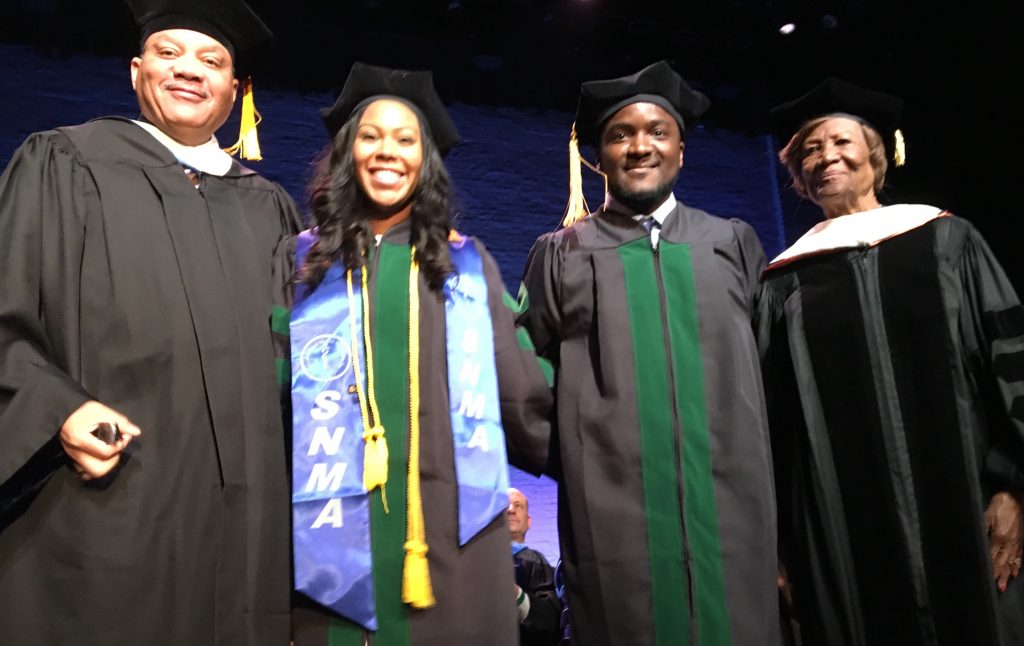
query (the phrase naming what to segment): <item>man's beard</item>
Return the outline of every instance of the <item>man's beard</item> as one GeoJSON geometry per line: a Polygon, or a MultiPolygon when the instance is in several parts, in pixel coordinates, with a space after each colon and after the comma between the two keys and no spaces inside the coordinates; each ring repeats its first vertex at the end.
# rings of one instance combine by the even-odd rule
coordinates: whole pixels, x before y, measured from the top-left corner
{"type": "Polygon", "coordinates": [[[649,190],[641,191],[630,191],[621,186],[615,186],[609,185],[609,191],[613,198],[636,213],[646,215],[651,213],[666,200],[671,193],[678,177],[678,173],[669,180],[649,190]]]}

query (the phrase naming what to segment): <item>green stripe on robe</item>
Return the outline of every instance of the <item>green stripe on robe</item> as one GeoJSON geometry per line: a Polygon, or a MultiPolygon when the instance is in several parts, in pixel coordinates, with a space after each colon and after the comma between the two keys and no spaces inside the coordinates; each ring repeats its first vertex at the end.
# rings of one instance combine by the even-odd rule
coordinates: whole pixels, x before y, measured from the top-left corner
{"type": "Polygon", "coordinates": [[[704,385],[704,377],[693,265],[689,246],[662,241],[659,254],[666,296],[673,368],[683,436],[684,510],[686,534],[691,556],[697,641],[701,646],[728,646],[730,642],[729,620],[725,601],[725,588],[712,473],[712,464],[704,385]]]}
{"type": "MultiPolygon", "coordinates": [[[[521,285],[520,292],[520,301],[517,302],[505,289],[503,292],[503,304],[516,315],[521,314],[520,304],[524,304],[528,306],[528,298],[526,295],[525,285],[521,285]]],[[[517,326],[516,331],[517,344],[520,349],[527,351],[536,355],[536,348],[531,338],[525,328],[517,326]]],[[[554,385],[554,372],[553,363],[537,354],[536,359],[548,386],[551,387],[554,385]]]]}
{"type": "Polygon", "coordinates": [[[284,335],[290,335],[290,310],[282,306],[274,305],[271,310],[271,329],[273,333],[284,335]]]}
{"type": "Polygon", "coordinates": [[[618,248],[623,265],[632,333],[645,512],[647,529],[655,642],[655,646],[674,646],[690,643],[690,608],[685,568],[678,488],[678,470],[676,462],[676,443],[669,386],[668,366],[665,356],[665,335],[660,314],[660,300],[653,255],[648,239],[645,237],[618,248]]]}
{"type": "MultiPolygon", "coordinates": [[[[380,257],[375,284],[375,300],[371,308],[376,397],[385,431],[389,453],[386,493],[389,513],[385,513],[379,488],[371,494],[371,539],[375,596],[379,629],[373,636],[376,646],[407,646],[410,642],[408,610],[401,597],[406,527],[408,424],[408,346],[409,324],[408,300],[407,296],[411,253],[410,246],[382,242],[379,248],[380,257]]],[[[331,646],[361,646],[361,628],[349,622],[335,621],[332,625],[329,636],[331,646]],[[359,641],[349,641],[351,635],[358,637],[359,641]]]]}
{"type": "Polygon", "coordinates": [[[275,342],[275,347],[279,347],[279,351],[282,355],[275,358],[275,369],[278,385],[290,387],[291,380],[290,359],[290,347],[289,343],[290,333],[290,310],[274,304],[271,311],[271,329],[275,342]]]}

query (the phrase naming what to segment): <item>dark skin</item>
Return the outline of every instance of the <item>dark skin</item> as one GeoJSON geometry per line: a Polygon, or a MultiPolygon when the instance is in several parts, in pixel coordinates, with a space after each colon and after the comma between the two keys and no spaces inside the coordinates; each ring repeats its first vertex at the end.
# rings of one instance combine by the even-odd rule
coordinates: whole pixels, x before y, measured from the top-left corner
{"type": "Polygon", "coordinates": [[[370,222],[372,233],[375,235],[382,235],[388,231],[392,226],[408,219],[411,213],[412,204],[411,202],[394,212],[381,211],[373,213],[373,218],[370,222]]]}
{"type": "Polygon", "coordinates": [[[639,213],[649,213],[659,206],[670,194],[684,162],[684,146],[679,125],[667,111],[654,103],[638,102],[624,107],[609,118],[601,134],[599,150],[599,167],[607,176],[609,192],[615,199],[639,213]]]}
{"type": "Polygon", "coordinates": [[[413,111],[402,103],[390,100],[378,100],[368,105],[361,117],[357,134],[353,147],[353,157],[357,178],[371,216],[371,229],[374,235],[381,235],[393,226],[409,218],[411,214],[413,197],[423,162],[423,150],[418,119],[413,111]]]}
{"type": "Polygon", "coordinates": [[[1004,492],[993,495],[985,512],[984,516],[990,544],[990,554],[993,565],[995,581],[1000,592],[1004,592],[1010,580],[1020,575],[1022,560],[1022,547],[1024,539],[1024,496],[1019,492],[1004,492]]]}

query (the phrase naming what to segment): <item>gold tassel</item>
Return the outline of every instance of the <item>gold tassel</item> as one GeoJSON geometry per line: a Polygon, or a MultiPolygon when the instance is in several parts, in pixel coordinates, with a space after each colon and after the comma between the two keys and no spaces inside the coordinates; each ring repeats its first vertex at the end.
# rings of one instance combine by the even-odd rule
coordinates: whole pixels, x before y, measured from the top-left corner
{"type": "Polygon", "coordinates": [[[410,414],[407,495],[407,527],[403,573],[402,600],[415,608],[427,608],[436,604],[432,590],[427,557],[428,547],[426,543],[419,470],[420,448],[419,404],[419,323],[418,264],[415,257],[415,247],[412,247],[412,261],[410,266],[409,287],[409,409],[410,414]]]}
{"type": "Polygon", "coordinates": [[[363,437],[365,443],[364,454],[364,469],[363,484],[365,491],[372,491],[376,486],[384,487],[388,478],[388,449],[383,426],[376,425],[364,430],[363,437]]]}
{"type": "Polygon", "coordinates": [[[904,135],[900,129],[897,129],[894,134],[895,141],[894,152],[894,160],[895,166],[900,167],[906,163],[906,147],[904,135]]]}
{"type": "Polygon", "coordinates": [[[604,193],[608,193],[608,185],[607,174],[580,156],[578,140],[574,123],[571,131],[569,147],[570,165],[570,196],[562,222],[562,226],[568,226],[588,216],[590,212],[582,188],[581,165],[584,165],[592,171],[602,176],[604,184],[604,193]]]}
{"type": "Polygon", "coordinates": [[[424,541],[406,541],[405,546],[406,553],[403,570],[403,583],[402,596],[403,602],[407,603],[416,608],[428,608],[434,606],[436,601],[433,595],[427,557],[428,547],[424,541]]]}
{"type": "Polygon", "coordinates": [[[230,155],[238,154],[242,159],[258,161],[262,159],[257,134],[257,126],[262,120],[260,113],[255,109],[253,96],[252,81],[250,77],[243,82],[243,90],[239,138],[235,144],[224,150],[230,155]]]}
{"type": "Polygon", "coordinates": [[[589,211],[582,188],[581,158],[575,124],[573,124],[569,144],[569,200],[562,221],[562,225],[567,227],[589,215],[589,211]]]}

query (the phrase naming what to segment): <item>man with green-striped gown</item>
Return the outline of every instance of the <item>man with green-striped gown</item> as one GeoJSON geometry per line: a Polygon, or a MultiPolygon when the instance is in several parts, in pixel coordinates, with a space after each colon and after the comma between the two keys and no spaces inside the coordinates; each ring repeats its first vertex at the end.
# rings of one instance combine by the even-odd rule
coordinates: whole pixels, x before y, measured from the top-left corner
{"type": "Polygon", "coordinates": [[[532,249],[525,274],[519,323],[529,331],[539,352],[556,366],[556,388],[560,538],[574,643],[589,646],[615,645],[774,646],[779,642],[775,508],[763,392],[751,324],[752,295],[764,263],[764,254],[752,228],[740,220],[719,218],[679,203],[671,192],[684,161],[684,131],[709,107],[708,98],[693,89],[664,61],[628,77],[583,83],[571,145],[593,144],[608,190],[603,206],[588,216],[580,195],[571,200],[564,227],[539,239],[532,249]]]}

